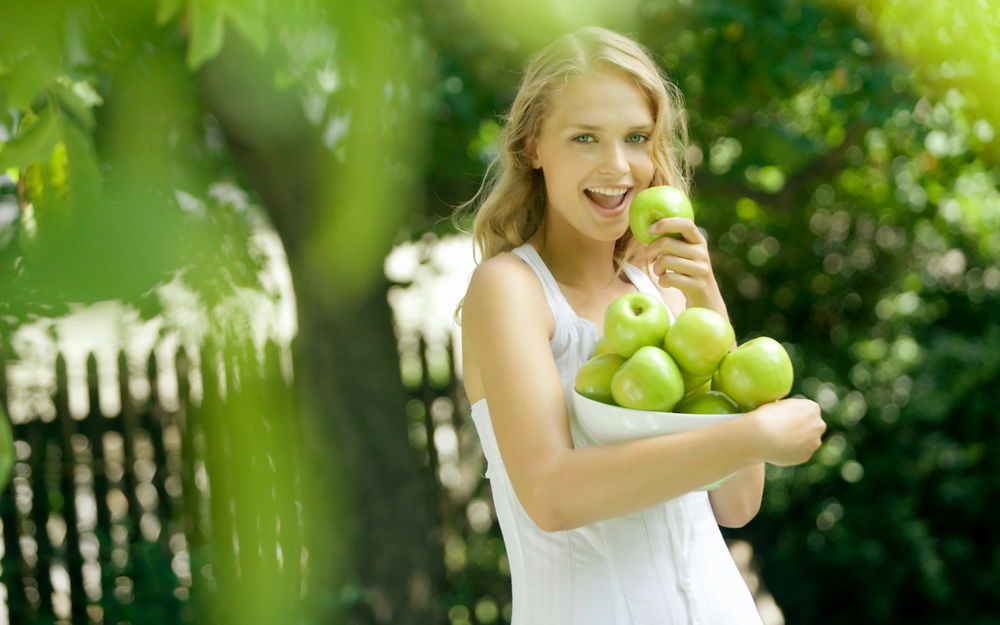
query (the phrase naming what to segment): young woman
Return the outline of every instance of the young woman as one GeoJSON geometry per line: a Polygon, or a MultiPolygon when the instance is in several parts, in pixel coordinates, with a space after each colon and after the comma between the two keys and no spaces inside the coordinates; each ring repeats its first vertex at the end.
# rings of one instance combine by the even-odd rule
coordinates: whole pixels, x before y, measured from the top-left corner
{"type": "Polygon", "coordinates": [[[731,421],[691,432],[606,445],[592,445],[575,424],[569,399],[577,369],[586,361],[600,334],[604,310],[618,295],[637,290],[660,295],[674,316],[688,306],[708,307],[726,315],[704,238],[691,220],[671,218],[656,223],[657,230],[682,236],[661,238],[646,248],[633,240],[628,229],[629,206],[636,193],[652,185],[670,184],[686,190],[689,184],[680,161],[686,136],[679,94],[662,76],[647,52],[631,39],[603,29],[587,28],[559,39],[530,59],[501,136],[500,156],[475,203],[474,239],[483,257],[472,277],[462,308],[464,380],[488,466],[487,472],[511,567],[514,625],[737,624],[760,622],[752,599],[728,552],[718,526],[740,527],[754,517],[761,501],[765,462],[788,466],[806,461],[818,447],[825,427],[815,402],[793,398],[766,405],[731,421]],[[696,489],[735,473],[733,477],[709,493],[696,489]]]}

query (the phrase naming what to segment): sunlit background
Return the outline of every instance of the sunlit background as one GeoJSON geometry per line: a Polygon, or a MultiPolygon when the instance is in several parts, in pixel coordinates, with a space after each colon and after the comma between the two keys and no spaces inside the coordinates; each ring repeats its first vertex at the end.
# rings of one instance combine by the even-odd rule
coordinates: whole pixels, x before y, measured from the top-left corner
{"type": "Polygon", "coordinates": [[[808,465],[769,470],[763,510],[750,525],[725,534],[766,623],[999,623],[1000,549],[989,514],[1000,487],[995,390],[1000,379],[1000,86],[1000,10],[991,0],[729,0],[324,2],[249,0],[104,0],[87,4],[0,0],[0,475],[8,484],[0,499],[0,623],[505,623],[511,615],[509,570],[461,380],[460,333],[454,313],[474,266],[471,240],[451,218],[453,208],[476,193],[527,55],[561,33],[593,23],[631,34],[646,46],[686,97],[696,219],[710,239],[715,267],[740,341],[762,333],[782,340],[794,358],[797,393],[819,401],[829,426],[825,444],[808,465]]]}

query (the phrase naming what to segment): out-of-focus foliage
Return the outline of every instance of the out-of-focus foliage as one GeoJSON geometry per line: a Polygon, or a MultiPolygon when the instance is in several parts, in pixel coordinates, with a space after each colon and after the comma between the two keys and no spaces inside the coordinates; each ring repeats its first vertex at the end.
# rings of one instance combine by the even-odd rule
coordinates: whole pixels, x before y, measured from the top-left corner
{"type": "MultiPolygon", "coordinates": [[[[988,2],[819,2],[706,0],[638,3],[629,30],[653,51],[687,99],[697,221],[709,233],[715,267],[741,341],[761,333],[783,339],[795,358],[798,392],[821,403],[830,427],[824,446],[807,466],[770,470],[763,511],[753,523],[732,535],[750,539],[756,549],[764,581],[791,622],[993,623],[1000,608],[994,590],[1000,582],[1000,542],[995,539],[987,506],[1000,494],[1000,462],[988,451],[1000,441],[992,391],[1000,381],[1000,174],[997,157],[1000,91],[996,85],[1000,9],[988,2]]],[[[475,32],[478,22],[458,10],[427,14],[443,76],[432,181],[440,215],[472,193],[495,144],[499,115],[510,102],[527,45],[492,46],[452,34],[457,30],[475,32]]],[[[465,597],[457,622],[474,622],[474,599],[465,597]]],[[[480,575],[469,565],[461,587],[480,575]]]]}
{"type": "MultiPolygon", "coordinates": [[[[255,218],[216,191],[220,183],[253,188],[257,183],[234,157],[221,126],[249,148],[283,146],[287,157],[303,162],[299,181],[287,180],[288,194],[302,193],[309,206],[328,206],[328,210],[314,211],[320,221],[301,235],[302,262],[322,273],[329,267],[341,267],[342,298],[350,299],[378,276],[383,252],[411,207],[397,195],[417,177],[413,164],[421,130],[414,126],[422,67],[415,64],[426,54],[404,10],[380,2],[358,7],[302,1],[290,3],[163,0],[155,5],[111,1],[82,5],[6,0],[0,25],[0,175],[0,199],[20,206],[15,221],[5,230],[1,281],[4,291],[2,317],[11,324],[35,314],[58,314],[70,302],[85,303],[117,298],[142,305],[148,316],[157,310],[149,291],[176,274],[211,303],[255,283],[259,264],[245,245],[255,218]],[[228,108],[206,111],[204,99],[220,92],[230,95],[228,108]],[[240,51],[211,66],[226,41],[240,51]],[[253,100],[240,99],[250,90],[253,100]]],[[[285,174],[277,165],[271,175],[285,174]]]]}
{"type": "MultiPolygon", "coordinates": [[[[252,308],[250,291],[261,289],[264,258],[249,240],[257,229],[277,230],[284,244],[302,314],[296,373],[304,399],[290,412],[286,388],[246,406],[234,400],[205,412],[215,426],[246,437],[239,452],[253,463],[264,457],[285,477],[295,468],[269,446],[285,435],[296,442],[309,475],[330,476],[309,483],[323,494],[291,503],[306,517],[310,578],[302,585],[264,569],[241,572],[219,584],[237,591],[214,595],[222,622],[272,622],[310,617],[325,621],[346,604],[359,620],[374,611],[401,611],[411,596],[426,608],[411,617],[421,623],[430,600],[386,580],[387,556],[363,580],[362,597],[342,598],[339,585],[363,554],[354,553],[356,519],[371,520],[350,507],[352,482],[403,474],[384,489],[387,501],[422,479],[408,468],[411,456],[376,457],[370,450],[405,448],[406,436],[390,406],[403,394],[391,352],[377,349],[392,342],[386,303],[364,317],[360,330],[384,334],[353,353],[336,344],[336,331],[382,280],[382,262],[400,226],[415,208],[409,197],[418,177],[424,127],[413,122],[421,116],[427,55],[409,7],[391,0],[359,3],[306,0],[186,0],[77,2],[0,0],[0,349],[10,353],[10,332],[38,317],[61,315],[81,305],[119,299],[138,308],[146,320],[161,312],[161,287],[180,282],[212,319],[211,336],[223,359],[234,358],[254,330],[249,313],[239,322],[213,314],[221,301],[252,308]],[[339,437],[358,415],[348,412],[339,387],[381,389],[352,450],[339,437]],[[382,364],[385,379],[352,383],[350,368],[368,356],[367,366],[382,364]],[[278,415],[270,436],[246,429],[278,415]]],[[[233,497],[250,510],[262,505],[253,472],[240,472],[233,497]]],[[[393,538],[401,536],[400,528],[380,504],[378,512],[393,538]]],[[[408,550],[414,560],[433,552],[433,544],[418,543],[408,550]]],[[[422,533],[420,512],[414,508],[406,523],[422,533]]],[[[220,537],[217,556],[238,550],[220,537]]],[[[412,577],[432,589],[427,572],[419,568],[412,577]]]]}
{"type": "Polygon", "coordinates": [[[238,287],[254,286],[258,265],[246,252],[251,222],[238,208],[213,196],[211,186],[232,176],[220,142],[213,139],[213,121],[198,108],[195,78],[183,64],[183,42],[171,28],[157,27],[152,8],[125,10],[125,4],[87,7],[45,2],[4,8],[0,39],[0,104],[5,142],[0,150],[0,171],[8,172],[2,198],[21,205],[16,219],[8,228],[17,235],[2,247],[3,323],[7,328],[36,314],[61,314],[71,302],[87,303],[118,298],[138,304],[148,316],[157,308],[151,289],[179,272],[208,302],[217,302],[238,287]]]}
{"type": "MultiPolygon", "coordinates": [[[[990,79],[1000,73],[1000,11],[995,4],[986,0],[941,0],[931,3],[922,3],[911,0],[835,0],[841,5],[853,10],[858,20],[891,54],[904,60],[914,69],[916,90],[931,97],[954,88],[962,93],[970,120],[987,120],[994,130],[1000,126],[1000,108],[995,81],[990,79]]],[[[1000,158],[1000,147],[988,139],[980,149],[996,164],[1000,158]]]]}
{"type": "Polygon", "coordinates": [[[4,488],[9,482],[15,460],[15,450],[11,423],[9,417],[3,407],[0,405],[0,489],[4,488]]]}

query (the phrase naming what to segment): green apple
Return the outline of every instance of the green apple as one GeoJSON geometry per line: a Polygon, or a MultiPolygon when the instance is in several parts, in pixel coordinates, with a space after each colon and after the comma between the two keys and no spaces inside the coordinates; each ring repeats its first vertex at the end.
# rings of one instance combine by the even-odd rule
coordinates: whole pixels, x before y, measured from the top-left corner
{"type": "Polygon", "coordinates": [[[694,376],[711,376],[723,358],[735,344],[735,335],[732,326],[727,319],[715,311],[707,308],[691,307],[680,313],[666,334],[664,344],[666,351],[672,356],[683,371],[694,376]]]}
{"type": "Polygon", "coordinates": [[[708,391],[690,395],[683,399],[675,408],[676,412],[688,414],[735,414],[740,412],[738,405],[730,398],[720,391],[708,391]]]}
{"type": "Polygon", "coordinates": [[[784,347],[777,341],[769,337],[763,336],[751,340],[739,346],[723,358],[713,378],[713,389],[724,393],[732,399],[744,410],[751,410],[763,404],[777,400],[785,396],[790,392],[794,376],[792,364],[784,347]]]}
{"type": "Polygon", "coordinates": [[[596,401],[608,404],[614,404],[611,389],[612,379],[622,365],[626,362],[625,358],[613,353],[605,353],[594,357],[589,360],[579,369],[575,379],[574,389],[582,395],[596,401]]]}
{"type": "Polygon", "coordinates": [[[606,309],[604,319],[604,335],[611,349],[622,357],[629,358],[642,346],[660,346],[670,325],[670,318],[665,304],[656,296],[640,292],[633,292],[618,297],[606,309]]]}
{"type": "Polygon", "coordinates": [[[650,232],[649,228],[658,220],[669,217],[681,217],[693,220],[694,216],[691,203],[684,191],[670,185],[661,185],[647,188],[636,195],[631,204],[630,211],[630,227],[634,237],[644,245],[648,245],[661,236],[650,232]]]}
{"type": "Polygon", "coordinates": [[[601,336],[597,341],[591,353],[591,358],[603,354],[615,353],[610,344],[606,336],[601,336]]]}
{"type": "Polygon", "coordinates": [[[684,382],[685,393],[685,397],[706,391],[711,390],[711,383],[712,379],[710,375],[696,375],[690,374],[681,369],[682,378],[684,382]]]}
{"type": "Polygon", "coordinates": [[[643,346],[618,369],[612,380],[611,389],[614,401],[621,407],[643,410],[670,412],[683,396],[684,388],[680,370],[670,356],[661,348],[654,346],[643,346]]]}

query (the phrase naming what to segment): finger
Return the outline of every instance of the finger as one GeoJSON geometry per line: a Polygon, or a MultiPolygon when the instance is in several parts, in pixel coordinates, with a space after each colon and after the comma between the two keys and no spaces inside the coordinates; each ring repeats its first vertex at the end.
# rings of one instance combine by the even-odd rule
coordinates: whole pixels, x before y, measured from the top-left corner
{"type": "Polygon", "coordinates": [[[680,235],[682,239],[690,243],[698,243],[705,242],[705,237],[693,220],[681,217],[667,217],[654,222],[649,230],[652,234],[663,235],[675,234],[680,235]]]}
{"type": "Polygon", "coordinates": [[[670,255],[677,256],[699,261],[708,262],[710,257],[707,246],[704,240],[698,243],[693,243],[683,240],[667,236],[658,239],[652,243],[648,249],[647,255],[651,262],[655,262],[655,260],[664,255],[670,255]]]}
{"type": "Polygon", "coordinates": [[[656,274],[668,270],[674,270],[688,273],[688,268],[700,276],[712,272],[712,264],[707,250],[691,249],[686,248],[677,253],[665,253],[650,259],[649,264],[656,274]]]}
{"type": "Polygon", "coordinates": [[[678,272],[668,271],[660,276],[658,280],[659,285],[664,288],[675,288],[685,293],[689,293],[698,289],[702,281],[687,275],[678,272]]]}
{"type": "Polygon", "coordinates": [[[676,273],[697,279],[704,279],[711,271],[710,267],[707,263],[697,260],[668,254],[660,257],[653,264],[653,272],[657,275],[662,275],[669,272],[676,273]]]}

